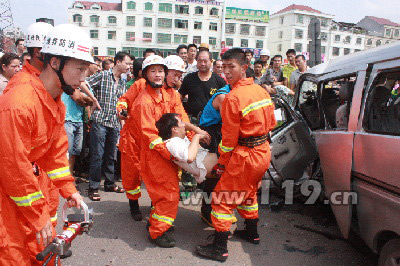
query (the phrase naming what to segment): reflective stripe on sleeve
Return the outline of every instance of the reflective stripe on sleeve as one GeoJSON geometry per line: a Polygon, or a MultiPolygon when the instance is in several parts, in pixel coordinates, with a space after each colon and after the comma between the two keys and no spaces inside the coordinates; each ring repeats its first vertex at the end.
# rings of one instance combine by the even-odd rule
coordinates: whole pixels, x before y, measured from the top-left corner
{"type": "Polygon", "coordinates": [[[47,172],[48,177],[52,180],[63,177],[70,175],[69,165],[65,167],[60,168],[47,172]]]}
{"type": "Polygon", "coordinates": [[[254,204],[256,205],[249,206],[241,205],[237,206],[237,209],[239,209],[250,212],[253,211],[257,211],[258,209],[258,204],[254,204]]]}
{"type": "Polygon", "coordinates": [[[136,189],[133,190],[129,190],[126,192],[132,195],[135,195],[141,193],[141,190],[139,185],[136,189]]]}
{"type": "Polygon", "coordinates": [[[163,142],[162,138],[158,138],[156,139],[150,143],[149,147],[151,148],[149,149],[154,149],[155,146],[159,144],[163,143],[163,142]]]}
{"type": "Polygon", "coordinates": [[[228,214],[218,213],[213,210],[211,211],[211,215],[213,215],[216,219],[221,220],[232,220],[233,216],[232,214],[228,214]]]}
{"type": "Polygon", "coordinates": [[[153,213],[152,215],[152,219],[153,218],[161,222],[168,223],[166,224],[172,225],[172,224],[174,221],[174,219],[164,216],[156,215],[158,214],[153,213]]]}
{"type": "Polygon", "coordinates": [[[57,214],[56,212],[55,216],[54,216],[50,218],[51,222],[53,222],[57,221],[57,214]]]}
{"type": "Polygon", "coordinates": [[[128,104],[125,102],[119,102],[117,103],[117,107],[120,106],[125,106],[123,107],[128,108],[128,104]]]}
{"type": "Polygon", "coordinates": [[[249,105],[242,110],[242,113],[243,117],[250,113],[251,111],[255,111],[256,110],[267,106],[272,105],[272,100],[270,99],[264,99],[264,100],[253,103],[249,105]]]}
{"type": "Polygon", "coordinates": [[[11,199],[15,202],[17,206],[31,206],[33,202],[34,202],[44,197],[42,193],[42,191],[37,191],[26,196],[20,197],[14,197],[10,196],[11,199]]]}
{"type": "Polygon", "coordinates": [[[233,147],[227,147],[222,145],[222,140],[219,145],[219,146],[223,152],[228,153],[226,152],[230,152],[235,148],[233,147]]]}

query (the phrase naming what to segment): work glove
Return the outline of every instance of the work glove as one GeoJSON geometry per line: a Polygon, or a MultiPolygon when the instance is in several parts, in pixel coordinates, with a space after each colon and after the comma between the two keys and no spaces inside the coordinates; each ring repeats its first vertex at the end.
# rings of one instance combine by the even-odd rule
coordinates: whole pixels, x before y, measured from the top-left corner
{"type": "Polygon", "coordinates": [[[217,178],[220,178],[222,174],[223,174],[225,170],[225,166],[220,164],[216,164],[213,168],[211,172],[211,174],[217,178]]]}

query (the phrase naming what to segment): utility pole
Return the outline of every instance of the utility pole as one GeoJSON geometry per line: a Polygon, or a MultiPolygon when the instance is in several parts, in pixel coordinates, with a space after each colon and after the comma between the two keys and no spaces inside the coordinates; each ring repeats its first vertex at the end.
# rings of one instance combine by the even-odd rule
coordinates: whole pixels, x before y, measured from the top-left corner
{"type": "Polygon", "coordinates": [[[225,25],[226,13],[227,1],[229,0],[224,0],[222,13],[221,30],[221,36],[220,49],[220,53],[221,53],[223,48],[225,48],[225,25]]]}
{"type": "Polygon", "coordinates": [[[321,41],[320,37],[321,33],[321,24],[319,19],[315,18],[312,18],[308,27],[308,36],[311,40],[309,43],[310,51],[309,62],[309,66],[312,67],[314,66],[322,63],[321,56],[321,41]]]}
{"type": "Polygon", "coordinates": [[[11,6],[9,0],[0,0],[0,51],[3,52],[12,52],[14,49],[13,45],[14,47],[15,36],[5,36],[5,32],[8,31],[14,30],[14,26],[12,14],[11,10],[11,6]]]}

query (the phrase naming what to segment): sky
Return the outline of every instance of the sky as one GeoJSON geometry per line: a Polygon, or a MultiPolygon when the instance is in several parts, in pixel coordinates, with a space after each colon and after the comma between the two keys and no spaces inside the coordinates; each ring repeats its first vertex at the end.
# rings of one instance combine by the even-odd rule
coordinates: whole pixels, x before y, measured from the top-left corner
{"type": "MultiPolygon", "coordinates": [[[[226,0],[228,6],[243,8],[257,9],[269,11],[271,15],[280,10],[290,5],[295,4],[306,5],[327,14],[335,15],[335,20],[343,22],[356,23],[366,16],[374,16],[388,19],[392,21],[400,24],[400,18],[399,14],[400,0],[307,0],[226,0]]],[[[13,14],[14,25],[20,27],[24,32],[30,24],[35,22],[36,18],[45,17],[54,19],[56,25],[62,23],[67,23],[67,8],[72,5],[73,0],[9,0],[11,4],[11,10],[13,14]]],[[[120,2],[120,0],[103,0],[103,2],[120,2]]]]}

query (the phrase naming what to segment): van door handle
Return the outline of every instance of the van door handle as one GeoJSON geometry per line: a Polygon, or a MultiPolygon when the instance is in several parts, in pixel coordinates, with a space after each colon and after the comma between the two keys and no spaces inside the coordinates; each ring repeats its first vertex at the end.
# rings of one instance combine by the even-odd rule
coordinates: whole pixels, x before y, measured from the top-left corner
{"type": "Polygon", "coordinates": [[[289,153],[289,149],[287,148],[274,155],[274,158],[277,159],[282,156],[282,155],[287,154],[289,153]]]}

